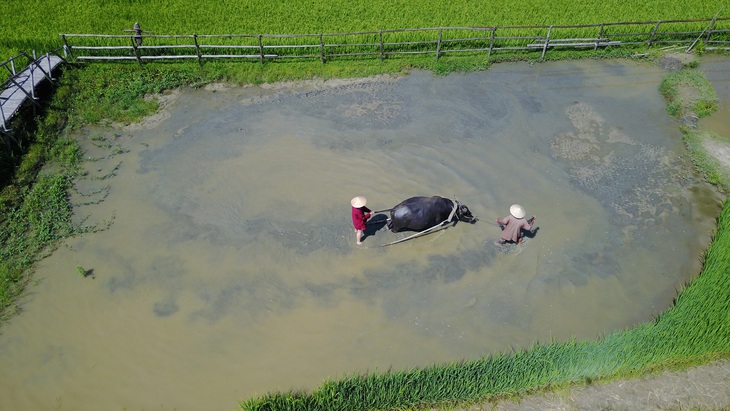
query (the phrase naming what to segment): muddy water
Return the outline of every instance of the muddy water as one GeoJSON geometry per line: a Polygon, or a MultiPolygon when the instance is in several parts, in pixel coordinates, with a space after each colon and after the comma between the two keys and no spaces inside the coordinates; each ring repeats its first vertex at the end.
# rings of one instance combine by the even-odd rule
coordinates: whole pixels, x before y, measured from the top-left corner
{"type": "Polygon", "coordinates": [[[224,410],[236,408],[236,401],[273,390],[312,389],[326,379],[371,370],[400,369],[480,356],[544,341],[595,337],[651,319],[671,305],[677,290],[699,272],[699,257],[707,245],[720,204],[715,194],[692,174],[675,121],[668,117],[656,88],[666,71],[643,63],[586,61],[538,64],[498,64],[485,72],[441,77],[415,71],[406,77],[185,91],[173,96],[165,110],[144,128],[89,130],[79,137],[87,149],[89,175],[79,180],[74,195],[77,220],[101,230],[69,240],[41,263],[21,315],[3,327],[0,339],[0,409],[224,410]],[[361,246],[356,246],[348,201],[355,195],[367,195],[371,209],[386,209],[414,195],[456,196],[482,219],[474,225],[460,224],[424,237],[388,247],[378,246],[402,237],[374,224],[361,246]],[[519,203],[538,216],[536,235],[520,246],[501,249],[492,243],[500,233],[493,220],[505,216],[511,203],[519,203]]]}
{"type": "Polygon", "coordinates": [[[718,98],[717,111],[710,116],[700,119],[699,123],[699,127],[704,130],[709,130],[717,134],[726,138],[730,138],[730,106],[730,70],[727,57],[719,56],[708,56],[702,59],[702,69],[708,79],[711,83],[718,98]]]}

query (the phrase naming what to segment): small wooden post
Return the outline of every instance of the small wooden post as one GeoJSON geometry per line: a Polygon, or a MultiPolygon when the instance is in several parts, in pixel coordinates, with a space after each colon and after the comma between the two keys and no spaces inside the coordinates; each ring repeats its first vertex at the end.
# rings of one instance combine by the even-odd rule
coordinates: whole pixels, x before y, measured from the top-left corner
{"type": "Polygon", "coordinates": [[[488,52],[488,56],[487,60],[489,61],[492,51],[494,43],[496,30],[497,30],[497,27],[493,27],[492,30],[492,32],[490,38],[490,44],[488,52]]]}
{"type": "Polygon", "coordinates": [[[437,43],[436,52],[436,60],[438,63],[439,58],[440,48],[441,48],[442,34],[443,28],[440,28],[439,31],[437,43]]]}
{"type": "Polygon", "coordinates": [[[142,66],[141,56],[139,51],[135,37],[136,36],[131,36],[130,38],[134,54],[139,65],[142,66]]]}
{"type": "Polygon", "coordinates": [[[319,35],[320,45],[320,55],[321,63],[323,64],[325,63],[324,52],[324,48],[323,35],[321,34],[319,35]]]}
{"type": "Polygon", "coordinates": [[[146,31],[142,30],[138,22],[136,22],[131,30],[124,30],[124,32],[131,32],[133,33],[130,38],[133,50],[133,52],[136,57],[138,63],[141,67],[142,63],[139,48],[142,44],[143,40],[142,33],[146,31]]]}
{"type": "Polygon", "coordinates": [[[653,39],[656,33],[661,22],[661,19],[659,22],[658,20],[654,28],[651,33],[651,34],[647,43],[647,50],[650,48],[653,42],[653,39]]]}
{"type": "Polygon", "coordinates": [[[259,42],[260,58],[260,62],[263,66],[264,60],[264,51],[262,39],[262,35],[259,35],[258,38],[259,42]]]}
{"type": "Polygon", "coordinates": [[[602,39],[603,35],[604,25],[606,23],[602,23],[600,27],[599,33],[597,39],[597,40],[594,46],[594,51],[596,51],[598,47],[599,43],[602,39]]]}
{"type": "Polygon", "coordinates": [[[379,32],[380,51],[380,61],[383,62],[384,58],[384,51],[383,38],[383,34],[382,30],[380,31],[379,32]]]}
{"type": "Polygon", "coordinates": [[[548,30],[543,47],[543,49],[541,59],[543,62],[546,52],[547,48],[549,44],[550,37],[553,26],[551,25],[548,30]]]}
{"type": "Polygon", "coordinates": [[[707,35],[705,41],[706,42],[708,42],[709,41],[716,22],[717,16],[715,16],[712,20],[710,25],[707,30],[707,35]]]}
{"type": "Polygon", "coordinates": [[[74,57],[73,54],[71,46],[68,43],[67,38],[65,34],[62,34],[62,38],[64,43],[64,49],[72,58],[74,57]]]}
{"type": "Polygon", "coordinates": [[[198,40],[197,34],[195,32],[193,35],[196,52],[198,59],[199,66],[203,67],[202,66],[202,59],[199,45],[198,40]]]}

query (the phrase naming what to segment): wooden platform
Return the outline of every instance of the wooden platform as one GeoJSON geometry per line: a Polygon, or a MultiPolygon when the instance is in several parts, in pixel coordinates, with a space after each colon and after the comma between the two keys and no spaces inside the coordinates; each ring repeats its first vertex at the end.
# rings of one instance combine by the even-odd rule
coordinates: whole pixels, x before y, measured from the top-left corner
{"type": "Polygon", "coordinates": [[[8,131],[7,125],[12,117],[15,115],[25,100],[30,99],[35,103],[35,89],[43,80],[53,81],[51,74],[56,67],[64,61],[61,57],[49,54],[38,58],[24,69],[3,83],[3,88],[0,94],[0,123],[1,127],[0,131],[8,131]]]}

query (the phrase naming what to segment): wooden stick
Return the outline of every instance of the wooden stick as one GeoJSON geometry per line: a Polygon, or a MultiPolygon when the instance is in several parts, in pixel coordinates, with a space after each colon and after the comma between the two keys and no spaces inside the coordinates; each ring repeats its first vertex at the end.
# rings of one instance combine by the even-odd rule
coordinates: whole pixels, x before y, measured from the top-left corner
{"type": "Polygon", "coordinates": [[[697,43],[704,34],[710,27],[714,26],[715,21],[717,17],[720,13],[722,11],[723,7],[721,7],[713,18],[709,25],[701,32],[697,39],[695,39],[693,43],[686,49],[685,53],[690,53],[692,49],[697,43]]]}
{"type": "Polygon", "coordinates": [[[383,247],[399,243],[419,236],[425,234],[430,231],[436,228],[443,228],[444,224],[448,221],[445,221],[437,225],[423,231],[419,232],[416,233],[410,236],[381,245],[381,247],[383,247]]]}

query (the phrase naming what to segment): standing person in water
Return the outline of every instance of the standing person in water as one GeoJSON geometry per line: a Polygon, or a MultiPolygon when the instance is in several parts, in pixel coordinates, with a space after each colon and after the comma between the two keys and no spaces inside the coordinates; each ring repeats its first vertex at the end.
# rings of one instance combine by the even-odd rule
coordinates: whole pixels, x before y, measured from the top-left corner
{"type": "Polygon", "coordinates": [[[522,242],[524,235],[523,231],[530,231],[536,218],[535,214],[528,220],[524,219],[526,213],[524,208],[518,204],[513,204],[510,208],[510,215],[504,218],[497,218],[496,221],[502,230],[501,237],[495,244],[501,246],[508,242],[520,244],[522,242]]]}
{"type": "Polygon", "coordinates": [[[366,228],[366,221],[370,218],[372,214],[371,210],[366,207],[367,199],[362,196],[358,196],[351,199],[352,213],[352,220],[356,233],[356,244],[360,245],[362,241],[363,232],[366,228]]]}

